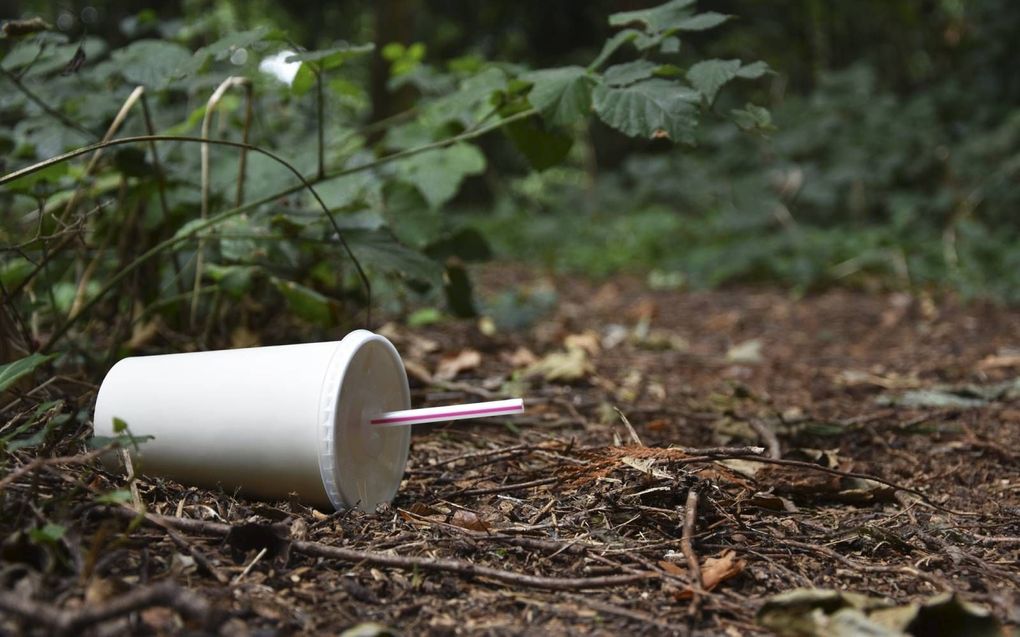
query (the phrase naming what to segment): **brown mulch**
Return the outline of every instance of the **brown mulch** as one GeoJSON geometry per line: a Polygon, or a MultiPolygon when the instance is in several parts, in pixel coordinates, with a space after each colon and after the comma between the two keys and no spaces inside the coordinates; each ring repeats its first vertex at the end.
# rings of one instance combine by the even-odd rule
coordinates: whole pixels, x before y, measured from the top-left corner
{"type": "MultiPolygon", "coordinates": [[[[373,513],[315,511],[295,502],[259,502],[143,476],[134,483],[149,515],[97,495],[128,488],[127,477],[104,472],[91,458],[73,463],[33,462],[36,457],[75,456],[83,451],[89,423],[67,425],[63,439],[7,454],[0,495],[0,634],[210,633],[223,635],[363,632],[413,634],[764,634],[754,615],[769,596],[800,587],[843,589],[906,602],[953,590],[1013,626],[1020,621],[1020,392],[980,393],[1020,378],[1020,310],[920,295],[832,291],[797,299],[779,290],[651,291],[633,279],[621,278],[601,285],[575,279],[542,280],[559,294],[555,310],[524,331],[483,334],[476,322],[385,328],[414,369],[413,396],[418,406],[524,393],[529,410],[513,420],[466,422],[416,429],[404,484],[393,503],[373,513]],[[529,363],[566,348],[584,349],[585,368],[568,383],[527,375],[529,363]],[[441,361],[470,348],[482,356],[451,380],[421,382],[441,361]],[[904,395],[948,387],[984,404],[904,404],[904,395]],[[53,541],[31,535],[49,522],[67,529],[53,541]]],[[[54,412],[88,412],[98,378],[60,380],[5,404],[0,434],[45,400],[64,399],[54,412]]],[[[492,268],[481,276],[482,289],[527,291],[540,283],[530,272],[492,268]]]]}

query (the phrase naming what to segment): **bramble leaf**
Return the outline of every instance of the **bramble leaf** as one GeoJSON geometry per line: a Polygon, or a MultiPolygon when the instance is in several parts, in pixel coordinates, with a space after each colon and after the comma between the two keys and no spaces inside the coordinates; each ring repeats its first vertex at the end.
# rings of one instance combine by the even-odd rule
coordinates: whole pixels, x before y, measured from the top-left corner
{"type": "Polygon", "coordinates": [[[674,141],[690,143],[694,142],[693,132],[697,125],[697,105],[701,95],[697,92],[664,79],[652,78],[624,88],[616,88],[599,85],[594,92],[595,111],[604,122],[630,136],[648,138],[667,136],[674,141]]]}
{"type": "Polygon", "coordinates": [[[531,72],[521,78],[532,83],[533,87],[528,95],[528,100],[542,115],[546,120],[555,125],[566,125],[571,124],[587,116],[591,107],[591,92],[593,81],[585,68],[574,66],[531,72]]]}

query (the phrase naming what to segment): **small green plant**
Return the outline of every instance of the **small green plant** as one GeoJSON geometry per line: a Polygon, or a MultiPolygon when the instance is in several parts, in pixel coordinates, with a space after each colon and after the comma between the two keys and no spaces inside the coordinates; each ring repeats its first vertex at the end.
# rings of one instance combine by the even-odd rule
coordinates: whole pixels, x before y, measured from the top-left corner
{"type": "MultiPolygon", "coordinates": [[[[355,320],[356,313],[384,296],[388,304],[410,296],[444,294],[450,311],[467,316],[475,310],[463,262],[485,257],[490,251],[478,234],[455,233],[446,213],[467,178],[484,173],[490,162],[477,141],[499,130],[536,171],[561,164],[592,115],[628,136],[692,144],[698,124],[728,81],[761,77],[768,69],[763,63],[712,59],[682,69],[673,62],[683,37],[724,24],[730,16],[695,11],[693,0],[676,0],[652,9],[614,14],[608,20],[618,29],[590,65],[531,70],[515,64],[462,59],[440,67],[428,62],[425,46],[384,46],[394,87],[412,86],[418,97],[410,111],[370,123],[366,63],[373,47],[340,42],[326,50],[300,51],[278,30],[262,28],[215,37],[199,28],[169,30],[163,39],[139,39],[115,50],[94,36],[75,43],[43,26],[9,31],[0,70],[10,89],[0,123],[0,144],[8,157],[0,184],[0,239],[5,243],[0,277],[7,316],[21,350],[46,352],[74,345],[88,360],[110,361],[125,344],[137,349],[162,332],[186,332],[201,342],[241,340],[239,331],[297,320],[323,329],[355,320]],[[274,65],[287,73],[266,73],[274,65]]],[[[750,105],[730,114],[739,127],[769,129],[768,112],[750,105]]]]}

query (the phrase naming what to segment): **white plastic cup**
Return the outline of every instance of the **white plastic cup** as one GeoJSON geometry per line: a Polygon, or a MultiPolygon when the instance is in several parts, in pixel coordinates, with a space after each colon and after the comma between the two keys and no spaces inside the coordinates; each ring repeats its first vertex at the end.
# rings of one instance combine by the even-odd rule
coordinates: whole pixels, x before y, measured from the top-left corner
{"type": "MultiPolygon", "coordinates": [[[[391,501],[400,485],[409,451],[410,427],[374,427],[368,421],[379,413],[410,408],[408,380],[399,353],[385,337],[360,329],[335,342],[136,357],[121,360],[107,373],[99,392],[94,416],[95,435],[113,436],[115,418],[124,421],[133,436],[154,436],[131,453],[139,473],[169,477],[182,483],[222,489],[264,499],[285,499],[293,492],[305,504],[374,511],[378,504],[391,501]]],[[[116,454],[109,454],[106,463],[117,466],[116,454]]]]}

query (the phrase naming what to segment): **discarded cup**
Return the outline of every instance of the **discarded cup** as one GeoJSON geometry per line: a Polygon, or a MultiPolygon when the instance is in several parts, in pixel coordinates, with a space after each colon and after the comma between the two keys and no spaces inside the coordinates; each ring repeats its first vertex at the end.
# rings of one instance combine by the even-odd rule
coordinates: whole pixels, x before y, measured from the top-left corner
{"type": "MultiPolygon", "coordinates": [[[[334,342],[124,358],[109,371],[99,390],[94,419],[95,436],[113,436],[117,421],[123,421],[133,436],[153,436],[131,452],[138,472],[172,478],[184,484],[222,488],[265,499],[283,499],[295,492],[300,501],[313,505],[374,511],[377,505],[391,500],[399,487],[408,455],[411,424],[509,414],[523,411],[523,401],[515,400],[411,410],[407,377],[399,353],[386,338],[365,330],[357,330],[334,342]]],[[[119,463],[114,453],[104,459],[112,467],[119,463]]]]}

